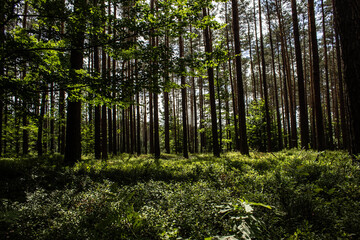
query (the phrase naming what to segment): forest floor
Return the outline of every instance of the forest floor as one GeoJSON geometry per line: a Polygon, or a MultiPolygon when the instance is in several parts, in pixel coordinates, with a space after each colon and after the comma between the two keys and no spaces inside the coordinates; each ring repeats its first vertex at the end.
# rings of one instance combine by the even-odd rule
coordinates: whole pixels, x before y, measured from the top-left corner
{"type": "Polygon", "coordinates": [[[195,154],[186,159],[176,155],[163,154],[161,159],[156,160],[149,155],[134,156],[126,155],[117,156],[106,161],[96,161],[90,157],[72,167],[63,166],[61,156],[50,156],[42,158],[12,159],[0,159],[0,239],[196,239],[360,239],[360,166],[352,161],[347,153],[338,151],[315,152],[311,151],[287,150],[274,153],[262,153],[252,152],[249,157],[234,153],[224,153],[221,158],[215,158],[208,154],[195,154]]]}

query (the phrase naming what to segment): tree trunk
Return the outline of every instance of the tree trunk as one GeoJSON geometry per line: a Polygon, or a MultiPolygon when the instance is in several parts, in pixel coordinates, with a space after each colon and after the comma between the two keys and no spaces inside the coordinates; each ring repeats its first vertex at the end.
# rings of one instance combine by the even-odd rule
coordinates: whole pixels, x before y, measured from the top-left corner
{"type": "Polygon", "coordinates": [[[220,82],[219,73],[219,66],[217,66],[217,72],[216,70],[217,75],[216,79],[217,87],[218,103],[219,107],[219,144],[220,152],[222,152],[222,117],[221,104],[222,106],[221,100],[220,85],[219,80],[220,82]]]}
{"type": "MultiPolygon", "coordinates": [[[[24,100],[23,103],[24,111],[22,120],[24,129],[23,130],[23,137],[22,135],[23,141],[22,147],[23,153],[23,155],[27,155],[29,152],[29,132],[27,129],[28,124],[27,115],[27,109],[28,105],[24,100]]],[[[24,12],[24,16],[22,26],[25,30],[27,27],[27,19],[28,5],[28,1],[25,1],[24,12]]],[[[26,74],[26,70],[24,69],[22,73],[22,77],[25,78],[26,74]]],[[[0,157],[1,155],[1,140],[2,138],[0,136],[0,157]]],[[[3,24],[0,28],[1,28],[1,32],[0,34],[3,34],[3,24]]],[[[63,22],[62,24],[61,33],[63,33],[64,32],[63,27],[63,22]]],[[[60,153],[64,154],[64,150],[65,144],[62,145],[64,146],[62,149],[63,151],[60,153]]],[[[64,120],[65,113],[62,115],[64,120]]],[[[1,95],[1,99],[0,101],[2,101],[2,93],[1,95]]],[[[0,129],[0,134],[1,136],[2,132],[0,129]]],[[[1,70],[0,71],[4,68],[0,66],[1,70]]],[[[65,138],[64,138],[63,142],[65,142],[65,138]]],[[[2,117],[0,121],[2,122],[2,117]]],[[[64,137],[65,137],[65,133],[64,132],[64,137]]],[[[1,107],[0,111],[2,111],[1,107]]]]}
{"type": "MultiPolygon", "coordinates": [[[[107,160],[108,158],[108,138],[107,133],[108,135],[107,128],[107,108],[105,104],[102,105],[101,122],[101,144],[102,158],[103,160],[107,160]]],[[[107,70],[106,59],[106,55],[104,47],[102,50],[102,77],[104,82],[107,76],[106,72],[107,70]]]]}
{"type": "Polygon", "coordinates": [[[338,84],[339,88],[338,90],[339,94],[340,110],[341,130],[342,136],[342,144],[341,148],[345,149],[349,146],[349,142],[348,129],[346,118],[345,110],[346,108],[345,103],[345,99],[343,85],[343,77],[342,70],[340,46],[339,33],[339,22],[335,19],[339,18],[337,16],[338,12],[336,11],[335,0],[332,0],[333,7],[334,11],[334,18],[335,22],[334,23],[335,34],[336,54],[337,61],[338,79],[338,84]]]}
{"type": "Polygon", "coordinates": [[[149,131],[150,153],[153,154],[154,152],[154,140],[154,131],[153,126],[154,128],[153,111],[153,94],[150,90],[149,93],[149,115],[150,119],[149,126],[149,131]]]}
{"type": "Polygon", "coordinates": [[[240,148],[240,152],[243,154],[249,155],[249,149],[247,140],[246,125],[246,121],[245,116],[246,114],[245,109],[245,105],[243,87],[241,59],[240,54],[241,54],[240,47],[239,24],[239,18],[237,0],[232,0],[232,12],[233,20],[232,24],[234,36],[235,50],[236,75],[237,79],[238,100],[239,118],[239,122],[240,148]]]}
{"type": "Polygon", "coordinates": [[[275,65],[275,58],[273,42],[272,36],[271,21],[269,8],[268,1],[266,0],[267,13],[268,21],[269,35],[271,51],[272,61],[272,70],[273,74],[274,88],[275,104],[277,120],[278,148],[281,149],[283,148],[282,132],[281,127],[281,119],[279,107],[278,90],[276,74],[275,65]]]}
{"type": "Polygon", "coordinates": [[[265,104],[266,125],[267,137],[267,151],[271,153],[272,148],[271,139],[271,121],[269,109],[268,98],[268,92],[267,90],[268,88],[267,84],[266,71],[265,55],[263,39],[262,24],[262,19],[261,15],[262,15],[260,0],[258,0],[259,9],[260,39],[261,52],[262,64],[262,72],[263,78],[262,76],[263,89],[265,104]]]}
{"type": "Polygon", "coordinates": [[[140,118],[140,102],[139,93],[136,93],[136,103],[137,101],[136,110],[136,114],[137,118],[136,122],[137,122],[136,126],[137,136],[137,142],[136,140],[137,146],[137,154],[140,155],[141,153],[141,136],[140,131],[141,133],[140,118]]]}
{"type": "Polygon", "coordinates": [[[294,33],[295,49],[297,69],[298,85],[299,109],[300,107],[300,120],[301,140],[301,144],[302,148],[308,149],[309,141],[309,133],[308,118],[307,109],[305,101],[304,77],[303,70],[302,55],[301,50],[300,37],[298,23],[296,0],[291,0],[292,13],[293,29],[294,33]]]}
{"type": "Polygon", "coordinates": [[[310,27],[311,39],[313,59],[313,77],[314,91],[315,103],[316,125],[317,147],[318,150],[320,151],[325,149],[325,141],[324,132],[323,119],[321,102],[320,79],[319,60],[318,47],[316,30],[315,19],[314,4],[314,0],[308,0],[309,15],[310,27]]]}
{"type": "MultiPolygon", "coordinates": [[[[240,151],[240,143],[238,127],[238,123],[236,107],[235,91],[233,81],[232,69],[231,64],[231,56],[228,60],[229,76],[231,87],[232,104],[233,110],[234,125],[235,137],[235,150],[240,151]]],[[[227,50],[230,54],[230,50],[229,41],[230,43],[229,36],[229,31],[230,25],[229,25],[229,29],[227,26],[226,31],[227,50]]],[[[227,11],[227,2],[225,6],[226,8],[225,12],[226,16],[226,23],[228,23],[229,24],[229,21],[227,11]]],[[[255,85],[254,88],[255,90],[255,85]]]]}
{"type": "Polygon", "coordinates": [[[254,24],[255,31],[256,49],[257,61],[259,74],[260,82],[260,88],[259,86],[260,92],[260,97],[262,100],[263,96],[263,88],[261,87],[262,83],[262,74],[259,72],[261,72],[260,59],[260,55],[258,41],[257,30],[257,26],[256,9],[256,4],[255,0],[253,0],[254,12],[253,10],[254,24]]]}
{"type": "MultiPolygon", "coordinates": [[[[81,159],[81,100],[74,100],[70,98],[68,100],[67,117],[66,140],[66,144],[64,162],[70,165],[81,159]]],[[[72,49],[70,53],[70,74],[71,78],[77,78],[75,71],[83,68],[83,49],[85,29],[85,21],[79,20],[80,24],[73,28],[71,43],[72,45],[72,49]]],[[[74,11],[78,17],[85,18],[81,12],[81,10],[86,2],[83,0],[74,0],[74,11]]]]}
{"type": "Polygon", "coordinates": [[[331,149],[333,149],[333,144],[334,146],[333,139],[333,129],[332,125],[331,106],[330,92],[329,75],[328,52],[328,50],[326,36],[325,16],[324,5],[324,0],[321,0],[322,20],[323,39],[324,49],[324,60],[325,70],[326,90],[326,103],[327,123],[327,143],[326,145],[331,149]]]}
{"type": "MultiPolygon", "coordinates": [[[[211,117],[212,127],[213,149],[213,153],[215,157],[220,157],[220,152],[218,138],[217,125],[216,108],[215,99],[214,78],[214,70],[212,67],[208,67],[207,71],[208,73],[209,87],[210,99],[211,117]]],[[[205,51],[208,55],[212,53],[212,43],[210,30],[209,26],[204,29],[205,51]]],[[[206,8],[203,8],[203,17],[204,17],[208,16],[206,8]]]]}
{"type": "Polygon", "coordinates": [[[345,69],[345,80],[347,87],[348,98],[349,96],[351,131],[351,153],[355,155],[360,154],[360,124],[359,126],[360,119],[360,99],[358,91],[360,88],[360,81],[359,83],[360,75],[360,5],[358,1],[352,0],[335,0],[335,5],[336,19],[341,41],[342,53],[345,69]]]}
{"type": "Polygon", "coordinates": [[[181,64],[180,62],[181,76],[181,86],[182,106],[182,112],[183,132],[183,156],[188,159],[188,152],[187,123],[187,111],[186,104],[187,100],[186,83],[186,79],[184,73],[185,69],[184,60],[184,47],[183,38],[181,34],[180,33],[179,40],[179,44],[180,58],[181,64]]]}
{"type": "MultiPolygon", "coordinates": [[[[170,154],[170,125],[169,98],[169,93],[167,89],[164,92],[164,111],[165,119],[164,123],[165,137],[165,149],[166,153],[170,154]]],[[[168,87],[169,81],[169,73],[167,67],[165,70],[165,77],[164,75],[165,81],[165,87],[168,87]]],[[[165,39],[165,43],[167,50],[169,47],[169,38],[166,34],[165,39]]]]}
{"type": "Polygon", "coordinates": [[[169,94],[166,90],[164,93],[164,106],[165,124],[165,149],[166,153],[170,154],[170,138],[169,117],[169,94]]]}
{"type": "Polygon", "coordinates": [[[144,151],[146,155],[148,150],[147,151],[148,146],[147,141],[148,137],[147,136],[147,112],[146,105],[147,107],[146,98],[146,93],[144,89],[143,100],[144,98],[144,117],[143,134],[144,151]]]}
{"type": "Polygon", "coordinates": [[[173,125],[174,139],[175,145],[174,143],[175,152],[177,153],[178,146],[177,143],[177,125],[176,110],[175,95],[175,91],[176,90],[172,89],[173,103],[173,110],[172,108],[173,114],[173,125]]]}

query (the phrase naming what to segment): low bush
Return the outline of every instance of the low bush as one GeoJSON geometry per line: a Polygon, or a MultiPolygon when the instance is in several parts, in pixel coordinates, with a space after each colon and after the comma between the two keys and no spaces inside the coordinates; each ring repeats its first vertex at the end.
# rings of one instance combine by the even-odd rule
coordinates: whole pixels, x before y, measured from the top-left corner
{"type": "Polygon", "coordinates": [[[174,155],[167,155],[157,160],[147,155],[136,157],[122,155],[105,162],[92,160],[91,156],[73,167],[63,167],[61,156],[23,159],[0,159],[0,194],[0,235],[2,239],[358,239],[360,235],[360,169],[344,152],[321,152],[289,150],[271,154],[251,153],[251,157],[243,156],[237,153],[227,153],[221,158],[214,158],[207,154],[192,155],[188,160],[174,155]]]}

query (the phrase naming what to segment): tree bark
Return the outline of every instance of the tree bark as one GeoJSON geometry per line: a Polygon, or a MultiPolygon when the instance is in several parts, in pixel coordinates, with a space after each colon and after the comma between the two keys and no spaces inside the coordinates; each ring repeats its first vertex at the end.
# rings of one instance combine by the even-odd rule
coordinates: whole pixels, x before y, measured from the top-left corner
{"type": "Polygon", "coordinates": [[[323,39],[324,49],[324,60],[325,70],[326,90],[326,103],[327,123],[327,144],[328,148],[333,149],[333,144],[334,146],[333,139],[333,129],[332,125],[331,106],[330,92],[329,73],[328,54],[328,50],[326,37],[327,37],[326,33],[325,18],[324,4],[324,0],[321,0],[322,20],[323,39]]]}
{"type": "Polygon", "coordinates": [[[239,124],[240,146],[240,151],[242,154],[249,155],[249,149],[247,140],[246,123],[245,114],[246,116],[245,108],[244,93],[243,88],[242,71],[241,60],[240,53],[241,55],[240,47],[239,24],[239,18],[237,0],[232,0],[232,14],[233,20],[232,24],[234,36],[235,50],[236,75],[237,81],[238,98],[239,120],[239,124]]]}
{"type": "Polygon", "coordinates": [[[283,148],[282,132],[281,127],[281,119],[279,107],[278,90],[276,74],[275,65],[275,58],[273,42],[272,35],[271,21],[269,7],[268,1],[266,0],[266,4],[268,21],[269,35],[271,51],[272,63],[272,67],[274,86],[274,90],[275,104],[277,120],[277,126],[278,144],[278,148],[281,149],[283,148]]]}
{"type": "MultiPolygon", "coordinates": [[[[238,121],[237,116],[235,92],[236,92],[234,88],[232,71],[231,62],[231,58],[230,56],[228,60],[229,76],[231,88],[232,103],[233,113],[234,122],[235,140],[235,150],[240,151],[240,143],[238,127],[238,121]]],[[[229,29],[227,26],[226,31],[227,51],[228,51],[230,55],[230,50],[229,41],[230,43],[229,34],[229,30],[230,26],[229,24],[229,29]]],[[[226,7],[225,14],[226,14],[225,19],[226,17],[226,23],[230,24],[227,11],[227,2],[225,6],[226,7]]],[[[255,85],[254,88],[255,90],[255,85]]]]}
{"type": "Polygon", "coordinates": [[[312,46],[313,64],[313,80],[314,88],[315,106],[316,126],[317,146],[317,150],[321,151],[325,149],[325,141],[322,110],[321,102],[320,79],[319,58],[317,38],[315,19],[314,4],[314,0],[308,0],[309,18],[310,24],[311,42],[312,46]]]}
{"type": "MultiPolygon", "coordinates": [[[[81,100],[74,100],[70,98],[68,100],[67,117],[66,140],[66,144],[64,162],[70,165],[81,159],[81,100]]],[[[81,24],[80,24],[73,30],[72,35],[71,41],[72,49],[70,53],[70,76],[76,79],[77,77],[75,71],[83,68],[83,49],[85,29],[84,25],[85,21],[80,20],[81,24]]],[[[82,16],[81,10],[87,1],[81,0],[74,0],[74,11],[78,17],[84,18],[86,16],[82,16]]]]}
{"type": "Polygon", "coordinates": [[[306,104],[305,99],[304,79],[303,68],[302,57],[300,40],[300,36],[298,24],[297,8],[296,4],[296,0],[291,0],[292,14],[293,28],[294,34],[295,48],[296,62],[297,66],[298,88],[299,105],[300,113],[300,120],[301,140],[301,144],[302,148],[308,149],[309,141],[309,132],[308,117],[306,104]]]}
{"type": "Polygon", "coordinates": [[[359,95],[360,83],[359,78],[360,80],[360,2],[353,0],[335,0],[335,5],[336,19],[341,41],[342,53],[345,69],[345,80],[347,87],[347,91],[349,99],[350,110],[351,136],[351,153],[355,155],[360,154],[360,124],[359,126],[360,118],[360,99],[359,95]]]}
{"type": "Polygon", "coordinates": [[[182,113],[183,133],[183,157],[188,158],[188,148],[187,127],[187,111],[186,104],[187,100],[186,83],[185,73],[184,56],[184,47],[183,38],[181,34],[180,33],[179,40],[179,46],[180,58],[181,64],[180,62],[181,76],[181,86],[182,106],[182,113]]]}
{"type": "Polygon", "coordinates": [[[267,151],[270,152],[272,151],[271,136],[271,121],[269,109],[268,98],[268,93],[267,88],[268,90],[266,74],[266,70],[265,55],[263,38],[262,23],[262,16],[261,18],[262,13],[260,0],[258,0],[259,9],[260,39],[261,54],[262,64],[262,72],[263,78],[262,76],[263,89],[265,105],[266,128],[267,134],[267,151]]]}
{"type": "MultiPolygon", "coordinates": [[[[207,68],[209,84],[210,101],[211,115],[212,128],[213,148],[213,153],[215,157],[220,157],[220,152],[218,139],[217,124],[216,110],[214,82],[214,70],[211,66],[207,68]]],[[[212,53],[212,43],[210,30],[209,26],[204,29],[205,51],[208,55],[212,53]]],[[[208,16],[206,8],[203,8],[203,17],[204,17],[208,16]]]]}

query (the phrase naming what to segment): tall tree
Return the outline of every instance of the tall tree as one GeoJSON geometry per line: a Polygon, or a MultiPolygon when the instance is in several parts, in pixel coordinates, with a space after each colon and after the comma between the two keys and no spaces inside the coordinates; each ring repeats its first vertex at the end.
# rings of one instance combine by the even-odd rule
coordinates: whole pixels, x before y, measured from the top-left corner
{"type": "MultiPolygon", "coordinates": [[[[75,99],[71,98],[71,92],[70,94],[70,98],[68,98],[67,113],[66,143],[64,162],[68,164],[73,164],[77,161],[81,159],[81,102],[79,99],[75,99]]],[[[84,8],[86,7],[86,0],[74,0],[74,16],[76,20],[76,26],[71,26],[70,38],[72,49],[70,53],[70,77],[76,80],[80,76],[77,76],[76,70],[79,70],[83,68],[83,52],[84,38],[86,26],[86,16],[84,8]]]]}
{"type": "MultiPolygon", "coordinates": [[[[275,106],[277,119],[277,123],[278,141],[278,148],[281,149],[283,148],[282,132],[281,127],[281,118],[280,114],[278,90],[276,73],[275,66],[275,57],[273,41],[272,34],[271,22],[270,11],[269,7],[268,0],[266,0],[267,15],[268,21],[269,35],[271,51],[272,63],[272,67],[274,86],[275,106]]],[[[251,57],[251,48],[250,50],[250,59],[251,57]]]]}
{"type": "Polygon", "coordinates": [[[258,0],[259,9],[260,39],[261,54],[262,66],[262,78],[263,88],[265,107],[266,128],[267,132],[267,151],[270,152],[272,148],[271,137],[271,121],[269,109],[268,98],[268,90],[266,74],[266,68],[265,57],[264,44],[262,26],[262,10],[260,0],[258,0]]]}
{"type": "Polygon", "coordinates": [[[360,105],[360,99],[358,91],[360,88],[360,15],[360,5],[359,1],[353,0],[335,0],[335,6],[336,16],[339,28],[339,31],[341,39],[342,53],[345,69],[345,79],[349,100],[350,108],[351,130],[352,134],[351,149],[352,154],[360,154],[360,111],[359,113],[360,105]]]}
{"type": "Polygon", "coordinates": [[[179,39],[179,50],[180,58],[181,64],[180,62],[181,68],[181,77],[180,75],[181,81],[181,86],[182,106],[182,112],[183,132],[183,157],[188,158],[188,145],[187,124],[187,100],[186,79],[185,75],[184,54],[184,44],[182,34],[180,34],[179,39]]]}
{"type": "Polygon", "coordinates": [[[291,0],[292,14],[293,28],[294,34],[295,48],[296,62],[297,66],[298,90],[299,103],[300,113],[300,120],[301,140],[301,144],[302,148],[308,149],[309,141],[309,134],[308,117],[306,104],[305,99],[304,77],[303,68],[302,56],[301,49],[300,38],[297,9],[296,0],[291,0]]]}
{"type": "MultiPolygon", "coordinates": [[[[95,106],[95,115],[94,128],[95,128],[94,133],[95,135],[94,144],[95,159],[100,159],[101,157],[101,109],[100,104],[97,103],[95,106]]],[[[99,54],[97,34],[94,37],[93,62],[94,61],[93,67],[94,65],[94,73],[97,75],[101,74],[100,73],[100,63],[99,54]]],[[[98,21],[94,21],[94,27],[98,27],[98,21]]],[[[94,0],[94,4],[96,7],[97,3],[97,0],[94,0]]]]}
{"type": "MultiPolygon", "coordinates": [[[[339,24],[337,20],[337,11],[334,11],[334,22],[335,20],[334,27],[335,33],[336,55],[337,60],[338,86],[338,91],[340,107],[341,130],[342,134],[342,146],[340,146],[344,149],[348,147],[349,145],[349,139],[348,128],[346,118],[346,109],[344,91],[343,77],[342,70],[341,52],[340,47],[339,32],[338,27],[339,29],[339,24]]],[[[334,10],[336,9],[335,4],[335,0],[332,0],[334,10]]]]}
{"type": "Polygon", "coordinates": [[[238,99],[239,119],[239,124],[240,146],[240,153],[248,155],[249,153],[249,149],[247,139],[246,127],[246,123],[245,114],[246,116],[245,108],[244,93],[243,86],[242,73],[241,58],[240,54],[241,54],[240,46],[239,23],[239,16],[238,9],[237,0],[232,0],[232,14],[233,20],[232,24],[234,37],[235,49],[236,76],[237,80],[238,99]]]}
{"type": "MultiPolygon", "coordinates": [[[[169,108],[169,93],[167,88],[164,92],[164,111],[165,119],[164,123],[165,137],[165,149],[166,153],[170,153],[170,118],[169,113],[170,115],[169,108]]],[[[164,75],[165,81],[166,88],[169,81],[169,74],[167,66],[166,65],[165,73],[165,77],[164,75]]],[[[169,38],[166,34],[165,39],[165,43],[167,51],[168,51],[169,45],[169,38]]]]}
{"type": "MultiPolygon", "coordinates": [[[[5,43],[5,8],[2,7],[0,11],[0,45],[1,57],[3,56],[3,52],[2,51],[6,48],[4,47],[5,43]]],[[[2,156],[3,148],[3,121],[4,97],[4,92],[2,88],[0,90],[0,157],[2,156]]],[[[1,59],[0,64],[0,78],[3,78],[5,72],[4,69],[4,63],[1,59]]]]}
{"type": "MultiPolygon", "coordinates": [[[[232,60],[229,56],[228,63],[229,76],[231,88],[232,103],[233,113],[234,123],[234,127],[235,137],[234,135],[235,143],[235,150],[240,151],[240,143],[238,127],[237,111],[236,109],[237,107],[236,100],[235,96],[236,92],[234,88],[232,70],[232,64],[231,62],[232,60]]],[[[230,54],[230,46],[229,42],[230,42],[229,36],[231,31],[230,21],[229,20],[227,8],[227,3],[225,3],[225,18],[226,22],[228,25],[226,28],[226,34],[227,50],[230,54]]],[[[256,92],[255,89],[255,84],[254,87],[254,92],[256,92]]],[[[256,94],[253,95],[256,96],[256,94]]]]}
{"type": "MultiPolygon", "coordinates": [[[[24,100],[23,104],[24,110],[25,108],[25,113],[23,113],[23,118],[22,120],[24,129],[23,130],[23,143],[22,145],[23,155],[27,155],[29,152],[29,132],[27,128],[28,124],[28,118],[26,113],[27,109],[27,104],[24,100]]],[[[23,19],[22,26],[25,30],[27,27],[27,23],[28,5],[28,1],[25,1],[24,11],[24,15],[23,19]]],[[[61,147],[62,152],[60,153],[64,154],[65,139],[63,138],[63,143],[61,147]]],[[[22,77],[25,78],[26,74],[26,69],[24,69],[22,73],[22,77]]],[[[61,26],[61,32],[64,33],[64,23],[62,23],[61,26]]],[[[63,120],[65,115],[64,112],[64,106],[62,106],[63,114],[61,115],[63,120]]],[[[63,103],[65,98],[61,98],[62,102],[63,103]]],[[[64,136],[65,138],[65,131],[62,132],[64,132],[64,136]]],[[[1,151],[0,149],[0,153],[1,155],[1,151]]],[[[1,107],[0,112],[2,109],[1,107]]]]}
{"type": "Polygon", "coordinates": [[[323,38],[324,52],[324,59],[325,71],[326,91],[326,103],[327,123],[327,139],[328,145],[327,143],[328,148],[332,149],[333,147],[333,131],[332,122],[330,98],[330,93],[329,74],[328,53],[326,28],[325,23],[325,15],[324,4],[324,0],[321,0],[322,21],[323,38]]]}
{"type": "Polygon", "coordinates": [[[319,58],[318,47],[316,27],[315,18],[314,4],[314,0],[308,0],[309,17],[310,25],[311,44],[312,48],[313,62],[313,70],[312,74],[313,76],[313,80],[315,103],[315,114],[316,122],[317,150],[325,150],[325,140],[324,131],[323,118],[321,101],[320,80],[319,58]]]}
{"type": "MultiPolygon", "coordinates": [[[[209,85],[210,100],[211,116],[212,129],[213,147],[213,153],[215,157],[220,157],[220,153],[218,137],[216,110],[215,96],[214,75],[214,70],[210,65],[207,69],[209,85]]],[[[205,50],[206,53],[210,55],[212,52],[212,40],[211,36],[210,27],[206,26],[204,30],[205,50]]],[[[203,16],[205,19],[208,15],[207,10],[207,8],[203,8],[203,16]]]]}

